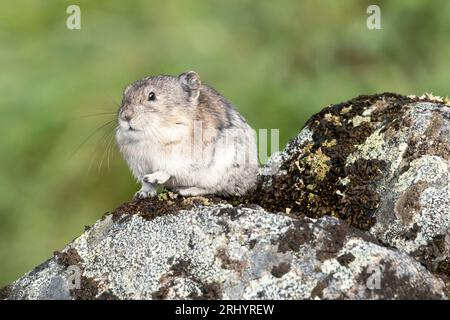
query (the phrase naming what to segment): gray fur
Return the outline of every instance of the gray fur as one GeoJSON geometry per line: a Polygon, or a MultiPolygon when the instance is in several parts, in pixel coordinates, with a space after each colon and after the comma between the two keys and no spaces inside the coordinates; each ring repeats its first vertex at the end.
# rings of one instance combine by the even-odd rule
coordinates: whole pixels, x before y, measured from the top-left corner
{"type": "Polygon", "coordinates": [[[201,195],[205,194],[242,195],[254,185],[258,168],[255,133],[231,103],[212,88],[202,83],[197,73],[190,71],[176,77],[163,75],[143,78],[130,85],[125,89],[121,106],[118,116],[119,127],[116,134],[117,143],[133,174],[142,185],[141,189],[136,195],[140,197],[156,196],[155,186],[160,184],[177,191],[183,195],[201,195]]]}

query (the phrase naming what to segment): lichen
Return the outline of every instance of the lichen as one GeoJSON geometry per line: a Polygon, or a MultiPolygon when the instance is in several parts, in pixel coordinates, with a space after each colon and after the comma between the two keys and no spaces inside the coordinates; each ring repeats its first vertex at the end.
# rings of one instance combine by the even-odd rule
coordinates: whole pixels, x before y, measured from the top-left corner
{"type": "Polygon", "coordinates": [[[336,146],[337,142],[336,139],[331,139],[333,140],[327,140],[324,142],[323,142],[322,146],[326,148],[330,148],[336,146]]]}
{"type": "Polygon", "coordinates": [[[302,131],[311,133],[310,138],[299,143],[295,140],[288,144],[281,158],[280,170],[286,175],[260,176],[255,190],[240,201],[250,203],[256,203],[269,210],[285,212],[285,208],[290,208],[289,214],[294,215],[304,214],[314,218],[329,215],[345,219],[353,225],[366,230],[375,223],[374,214],[381,198],[374,184],[386,174],[386,170],[391,168],[388,159],[384,159],[386,152],[384,148],[385,134],[382,128],[391,126],[393,130],[398,130],[397,120],[405,109],[401,107],[416,101],[400,95],[387,93],[373,96],[361,96],[352,100],[325,108],[309,120],[302,131]]]}
{"type": "Polygon", "coordinates": [[[354,127],[356,127],[360,125],[365,122],[370,122],[371,120],[372,119],[368,116],[365,116],[365,117],[357,115],[358,116],[353,117],[350,121],[351,121],[354,127]]]}
{"type": "Polygon", "coordinates": [[[355,299],[414,298],[445,299],[442,283],[406,253],[379,245],[374,237],[334,218],[311,219],[306,217],[292,217],[270,213],[260,208],[252,209],[220,204],[206,207],[201,206],[148,220],[137,214],[122,222],[113,223],[111,217],[99,221],[62,251],[72,248],[71,256],[60,261],[70,261],[77,255],[76,261],[83,261],[83,272],[80,291],[72,291],[72,296],[59,293],[55,294],[55,290],[62,291],[67,281],[66,269],[53,258],[36,270],[15,282],[8,290],[7,298],[19,299],[77,298],[82,299],[285,299],[338,298],[355,299]],[[367,267],[373,264],[390,272],[383,274],[381,290],[371,291],[367,288],[367,267]],[[229,230],[224,230],[222,222],[229,224],[229,230]]]}
{"type": "Polygon", "coordinates": [[[342,126],[341,119],[339,116],[331,114],[332,113],[328,113],[324,115],[324,119],[326,119],[326,120],[334,125],[338,126],[342,126]]]}
{"type": "Polygon", "coordinates": [[[191,196],[193,197],[188,197],[183,199],[183,203],[189,205],[202,205],[206,206],[211,204],[212,203],[211,199],[208,198],[203,196],[191,196]]]}
{"type": "MultiPolygon", "coordinates": [[[[438,122],[430,123],[429,112],[417,122],[410,110],[411,104],[419,100],[393,94],[382,94],[373,96],[362,96],[347,102],[328,107],[310,119],[303,130],[271,164],[267,175],[260,175],[255,189],[246,196],[224,200],[213,196],[184,198],[167,193],[151,199],[135,200],[123,205],[91,228],[71,245],[76,251],[64,250],[65,255],[52,259],[36,277],[39,283],[50,282],[54,276],[64,272],[64,267],[73,262],[82,264],[86,292],[80,292],[80,298],[222,298],[226,299],[285,298],[442,298],[442,283],[405,253],[409,252],[431,271],[449,279],[448,240],[436,237],[449,223],[450,190],[447,159],[441,156],[447,151],[415,139],[410,141],[404,137],[412,131],[441,137],[444,125],[438,122]],[[364,286],[369,275],[365,269],[371,265],[383,266],[386,287],[376,292],[369,292],[364,286]],[[420,248],[411,253],[405,243],[412,243],[420,248]],[[393,250],[385,245],[396,246],[403,250],[393,250]],[[382,246],[372,235],[383,241],[382,246]],[[377,230],[385,232],[381,237],[377,230]]],[[[418,114],[433,108],[423,103],[411,105],[418,114]]],[[[30,286],[32,299],[41,296],[36,287],[30,286]]]]}
{"type": "Polygon", "coordinates": [[[330,170],[329,162],[331,158],[322,152],[321,148],[319,148],[313,153],[309,154],[305,157],[299,160],[303,165],[301,168],[299,165],[300,171],[309,170],[311,173],[317,180],[322,181],[330,170]]]}
{"type": "Polygon", "coordinates": [[[444,97],[436,96],[432,94],[434,93],[428,92],[427,92],[420,96],[412,95],[408,95],[409,98],[417,99],[425,101],[430,101],[440,103],[442,103],[448,106],[450,106],[450,100],[448,96],[444,97]]]}
{"type": "Polygon", "coordinates": [[[144,199],[135,199],[127,203],[124,203],[112,212],[105,215],[106,216],[111,215],[114,222],[119,221],[124,221],[130,218],[131,215],[139,215],[147,220],[151,220],[157,217],[174,213],[180,210],[187,210],[200,205],[208,205],[221,203],[225,203],[225,200],[213,195],[204,196],[184,197],[172,192],[167,191],[160,194],[156,197],[144,199]]]}
{"type": "Polygon", "coordinates": [[[2,288],[0,288],[0,300],[4,300],[8,299],[9,295],[10,295],[11,291],[12,290],[10,285],[8,285],[2,288]]]}
{"type": "Polygon", "coordinates": [[[378,129],[372,134],[361,144],[356,146],[356,151],[347,157],[347,164],[351,164],[355,162],[355,160],[360,159],[367,159],[365,160],[373,159],[377,159],[384,154],[383,150],[383,146],[385,142],[384,136],[381,132],[381,129],[378,129]]]}
{"type": "Polygon", "coordinates": [[[340,114],[344,115],[351,111],[352,109],[352,105],[351,105],[347,107],[344,107],[341,109],[340,114]]]}

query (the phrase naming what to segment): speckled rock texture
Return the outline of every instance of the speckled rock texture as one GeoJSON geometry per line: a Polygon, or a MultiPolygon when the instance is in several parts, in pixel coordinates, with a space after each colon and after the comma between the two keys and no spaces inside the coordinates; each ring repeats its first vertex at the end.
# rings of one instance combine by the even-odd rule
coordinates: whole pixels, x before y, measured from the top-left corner
{"type": "Polygon", "coordinates": [[[327,107],[311,118],[299,134],[282,153],[275,155],[264,169],[259,181],[257,191],[249,196],[251,202],[259,204],[268,210],[288,212],[292,215],[303,214],[315,218],[328,215],[337,217],[362,230],[367,230],[382,243],[406,251],[449,284],[450,273],[450,108],[447,101],[428,95],[420,97],[408,97],[387,93],[373,96],[362,96],[344,103],[327,107]]]}
{"type": "Polygon", "coordinates": [[[445,100],[431,96],[409,97],[386,93],[372,96],[362,96],[340,104],[327,107],[310,119],[295,139],[290,142],[283,152],[273,155],[260,173],[256,188],[246,196],[224,200],[212,197],[184,198],[168,192],[156,198],[126,203],[100,220],[52,258],[10,285],[0,290],[0,299],[448,299],[450,286],[450,170],[450,108],[445,100]]]}
{"type": "Polygon", "coordinates": [[[230,205],[201,206],[156,218],[148,221],[136,213],[114,222],[111,215],[99,222],[50,260],[10,286],[8,299],[186,299],[204,298],[213,299],[309,299],[313,298],[334,299],[338,298],[357,299],[413,298],[434,299],[445,299],[443,283],[405,253],[388,249],[377,244],[374,238],[332,217],[326,217],[316,220],[308,218],[295,218],[269,213],[260,208],[234,208],[230,205]],[[68,288],[70,272],[66,269],[71,265],[77,265],[83,272],[80,290],[68,288]]]}

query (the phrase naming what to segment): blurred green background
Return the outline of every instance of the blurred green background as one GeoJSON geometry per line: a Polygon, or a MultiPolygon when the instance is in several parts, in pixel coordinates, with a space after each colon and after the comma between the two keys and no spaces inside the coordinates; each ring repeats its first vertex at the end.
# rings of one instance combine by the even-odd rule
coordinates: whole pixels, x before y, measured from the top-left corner
{"type": "Polygon", "coordinates": [[[280,128],[280,148],[296,134],[308,117],[328,104],[340,102],[361,94],[391,91],[406,94],[420,94],[428,91],[444,96],[449,94],[450,68],[450,1],[397,0],[393,1],[236,1],[58,1],[21,0],[0,3],[0,129],[0,286],[9,283],[52,255],[105,213],[131,198],[138,188],[116,149],[108,149],[113,124],[94,131],[115,117],[111,114],[97,115],[92,114],[115,112],[123,89],[127,84],[146,75],[161,74],[176,74],[192,69],[234,103],[254,128],[280,128]],[[366,26],[368,4],[378,4],[381,8],[382,30],[369,31],[366,26]],[[81,6],[81,30],[68,30],[66,8],[70,3],[81,6]],[[96,132],[82,147],[77,148],[92,132],[96,132]]]}

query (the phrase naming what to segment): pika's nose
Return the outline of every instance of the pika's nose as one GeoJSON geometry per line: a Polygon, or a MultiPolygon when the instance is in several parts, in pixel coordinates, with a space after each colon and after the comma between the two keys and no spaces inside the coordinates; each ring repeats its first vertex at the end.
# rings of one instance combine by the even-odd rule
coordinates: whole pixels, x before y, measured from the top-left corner
{"type": "Polygon", "coordinates": [[[121,114],[121,118],[124,120],[129,122],[132,118],[132,113],[128,108],[123,110],[122,110],[121,114]]]}

